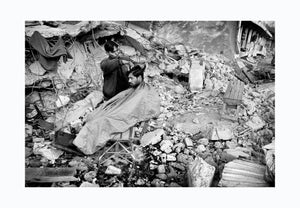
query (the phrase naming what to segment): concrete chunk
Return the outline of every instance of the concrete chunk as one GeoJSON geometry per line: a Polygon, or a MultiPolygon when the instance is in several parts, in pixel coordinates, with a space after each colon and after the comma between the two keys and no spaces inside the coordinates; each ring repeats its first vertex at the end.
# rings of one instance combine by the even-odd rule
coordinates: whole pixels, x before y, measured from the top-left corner
{"type": "Polygon", "coordinates": [[[164,135],[164,130],[162,129],[159,129],[155,130],[155,131],[144,134],[142,138],[141,139],[141,146],[145,147],[146,146],[152,144],[152,145],[156,144],[162,140],[162,135],[164,135]]]}
{"type": "Polygon", "coordinates": [[[188,165],[188,183],[190,187],[208,187],[211,185],[214,175],[215,171],[215,167],[214,167],[210,165],[201,158],[199,157],[197,157],[193,162],[188,165]]]}

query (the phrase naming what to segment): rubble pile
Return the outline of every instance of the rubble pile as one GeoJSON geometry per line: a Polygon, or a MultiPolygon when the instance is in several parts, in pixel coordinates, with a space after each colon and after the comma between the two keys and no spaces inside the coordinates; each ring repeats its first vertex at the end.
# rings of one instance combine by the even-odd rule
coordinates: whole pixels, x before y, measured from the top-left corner
{"type": "MultiPolygon", "coordinates": [[[[266,152],[264,146],[275,141],[275,94],[273,89],[245,85],[242,104],[236,122],[222,118],[220,112],[224,104],[223,96],[230,81],[237,79],[235,71],[229,63],[228,59],[219,54],[208,54],[199,50],[179,44],[169,43],[149,34],[142,34],[132,29],[113,23],[104,22],[100,23],[93,22],[84,26],[85,30],[71,33],[69,28],[76,28],[76,24],[72,26],[61,24],[59,32],[65,35],[66,46],[73,58],[64,63],[61,57],[56,71],[47,71],[33,58],[37,55],[30,48],[26,54],[26,114],[25,137],[25,160],[26,168],[74,168],[73,178],[68,181],[45,181],[44,186],[69,187],[179,187],[193,186],[197,187],[220,186],[219,182],[222,177],[222,172],[226,164],[236,159],[247,159],[266,166],[274,180],[275,174],[274,160],[270,160],[269,153],[267,163],[265,158],[266,152]],[[84,125],[86,116],[93,111],[102,98],[102,76],[99,63],[106,56],[101,42],[111,37],[120,44],[121,51],[136,61],[145,60],[148,64],[145,74],[145,81],[151,84],[158,92],[161,100],[160,116],[149,121],[146,131],[142,133],[142,128],[139,123],[135,128],[135,136],[140,139],[139,144],[134,145],[134,160],[130,161],[116,156],[99,165],[99,157],[104,149],[90,156],[77,155],[65,149],[56,148],[53,144],[57,130],[71,135],[76,135],[84,125]],[[196,61],[196,67],[204,66],[202,89],[191,93],[188,75],[196,61]]],[[[45,24],[41,33],[44,37],[56,39],[57,29],[52,37],[47,32],[45,24]]],[[[41,186],[41,184],[28,180],[26,186],[41,186]]],[[[32,33],[28,30],[27,35],[32,33]]],[[[55,29],[50,27],[51,31],[55,29]]]]}

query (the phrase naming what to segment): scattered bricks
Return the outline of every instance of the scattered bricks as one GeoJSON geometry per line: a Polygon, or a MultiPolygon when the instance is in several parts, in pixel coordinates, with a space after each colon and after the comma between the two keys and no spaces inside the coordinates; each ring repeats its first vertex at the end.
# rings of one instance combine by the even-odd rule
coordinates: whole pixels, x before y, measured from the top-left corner
{"type": "Polygon", "coordinates": [[[187,137],[184,139],[184,141],[187,147],[193,147],[193,143],[191,139],[187,137]]]}
{"type": "Polygon", "coordinates": [[[188,149],[184,149],[184,154],[189,155],[190,154],[190,150],[188,149]]]}
{"type": "Polygon", "coordinates": [[[25,137],[30,136],[32,135],[33,131],[33,127],[31,125],[25,124],[25,137]]]}
{"type": "Polygon", "coordinates": [[[188,155],[182,154],[184,153],[179,153],[177,156],[177,161],[182,163],[187,164],[192,161],[193,161],[193,157],[188,155]]]}
{"type": "Polygon", "coordinates": [[[89,182],[90,182],[94,181],[92,180],[95,179],[97,172],[95,171],[90,171],[84,175],[84,179],[89,182]]]}
{"type": "Polygon", "coordinates": [[[170,178],[176,178],[178,175],[174,169],[173,167],[169,166],[169,173],[167,173],[167,177],[170,178]]]}
{"type": "Polygon", "coordinates": [[[196,152],[201,153],[206,151],[206,150],[205,146],[201,144],[201,145],[198,146],[196,150],[196,152]]]}
{"type": "Polygon", "coordinates": [[[185,147],[186,146],[182,143],[178,143],[174,145],[173,148],[174,149],[176,153],[180,153],[185,147]]]}
{"type": "Polygon", "coordinates": [[[173,144],[171,140],[163,140],[160,144],[160,150],[166,153],[171,153],[172,151],[173,144]]]}
{"type": "Polygon", "coordinates": [[[162,163],[166,163],[167,161],[167,154],[166,153],[162,153],[160,156],[161,160],[162,163]]]}
{"type": "Polygon", "coordinates": [[[230,149],[233,149],[237,147],[237,143],[233,141],[226,141],[226,147],[230,149]]]}
{"type": "Polygon", "coordinates": [[[162,180],[166,180],[168,178],[166,174],[156,174],[156,177],[162,180]]]}
{"type": "Polygon", "coordinates": [[[151,169],[149,170],[154,170],[158,168],[158,165],[150,163],[149,168],[151,169]]]}
{"type": "Polygon", "coordinates": [[[135,183],[135,185],[140,186],[141,186],[145,185],[145,181],[143,179],[139,178],[135,183]]]}
{"type": "Polygon", "coordinates": [[[152,155],[157,156],[161,154],[162,152],[158,150],[156,150],[152,152],[152,155]]]}
{"type": "Polygon", "coordinates": [[[166,157],[167,161],[176,161],[176,153],[170,153],[172,154],[167,154],[167,159],[166,157]]]}
{"type": "Polygon", "coordinates": [[[157,169],[159,174],[162,174],[166,172],[165,167],[165,165],[159,165],[157,169]]]}
{"type": "Polygon", "coordinates": [[[185,167],[179,163],[172,162],[171,164],[170,162],[170,166],[171,166],[179,170],[184,171],[185,169],[185,167]]]}
{"type": "Polygon", "coordinates": [[[158,178],[154,179],[151,183],[151,186],[158,187],[164,187],[164,185],[165,183],[159,179],[158,178]]]}
{"type": "Polygon", "coordinates": [[[206,146],[209,144],[209,140],[206,138],[202,138],[198,140],[198,143],[206,146]]]}
{"type": "Polygon", "coordinates": [[[214,147],[218,149],[224,148],[223,147],[223,146],[221,142],[215,142],[214,147]]]}

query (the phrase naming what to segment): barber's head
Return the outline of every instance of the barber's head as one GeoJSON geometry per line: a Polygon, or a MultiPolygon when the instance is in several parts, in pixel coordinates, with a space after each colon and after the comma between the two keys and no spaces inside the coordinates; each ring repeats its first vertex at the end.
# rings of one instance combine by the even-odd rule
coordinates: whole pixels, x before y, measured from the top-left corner
{"type": "Polygon", "coordinates": [[[105,51],[109,54],[107,55],[113,56],[117,56],[119,52],[119,47],[117,43],[113,41],[109,40],[104,44],[104,47],[105,51]]]}
{"type": "Polygon", "coordinates": [[[135,88],[136,87],[144,80],[144,71],[146,67],[147,66],[143,66],[137,65],[133,67],[128,73],[128,79],[130,86],[135,88]]]}

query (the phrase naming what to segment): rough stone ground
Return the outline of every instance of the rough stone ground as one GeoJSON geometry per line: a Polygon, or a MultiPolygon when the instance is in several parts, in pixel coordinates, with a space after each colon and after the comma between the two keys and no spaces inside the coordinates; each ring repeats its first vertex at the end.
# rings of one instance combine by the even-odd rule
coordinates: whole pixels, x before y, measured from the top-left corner
{"type": "MultiPolygon", "coordinates": [[[[233,121],[222,116],[221,111],[224,103],[222,98],[229,82],[236,79],[232,66],[224,56],[203,53],[193,56],[190,48],[188,53],[180,47],[175,45],[175,49],[171,47],[169,49],[180,51],[181,61],[173,62],[158,49],[150,51],[153,55],[145,75],[146,82],[150,83],[159,93],[161,100],[161,113],[159,117],[150,120],[146,134],[161,128],[159,137],[155,137],[150,144],[143,147],[136,143],[134,154],[136,159],[132,164],[121,158],[115,158],[100,165],[98,160],[100,155],[109,145],[90,156],[80,156],[57,149],[51,145],[54,137],[53,124],[53,116],[55,107],[50,101],[54,95],[46,91],[41,92],[46,110],[46,116],[48,124],[35,123],[34,119],[26,123],[25,130],[25,168],[60,167],[73,167],[77,170],[75,176],[79,181],[68,182],[38,183],[26,182],[26,186],[77,187],[184,187],[189,186],[189,166],[198,157],[202,158],[206,163],[215,168],[211,184],[206,185],[217,186],[222,176],[222,172],[225,164],[237,158],[245,158],[261,164],[266,164],[265,153],[262,147],[275,140],[275,101],[274,82],[268,84],[254,85],[246,85],[243,94],[243,100],[237,121],[233,121]],[[193,93],[189,92],[189,84],[187,80],[187,66],[190,59],[198,59],[199,57],[206,62],[204,77],[204,88],[199,92],[193,93]]],[[[78,73],[79,78],[75,79],[76,73],[71,72],[73,81],[69,83],[70,88],[67,95],[72,95],[65,106],[61,111],[69,111],[76,108],[75,103],[86,98],[96,88],[84,88],[86,83],[79,84],[78,80],[84,80],[82,74],[78,73]]],[[[84,115],[70,124],[69,133],[78,133],[83,125],[86,114],[94,109],[88,108],[84,115]]],[[[77,70],[85,67],[78,64],[84,63],[92,69],[94,64],[89,60],[84,61],[78,60],[77,70]]],[[[136,129],[136,138],[142,132],[139,124],[136,129]]],[[[58,83],[42,83],[47,86],[55,85],[58,89],[58,83]]],[[[65,115],[64,112],[60,112],[55,115],[57,117],[65,115]]],[[[103,52],[100,51],[99,60],[103,58],[103,52]]],[[[234,114],[234,110],[228,114],[234,114]]],[[[99,101],[96,96],[95,102],[99,101]]]]}

